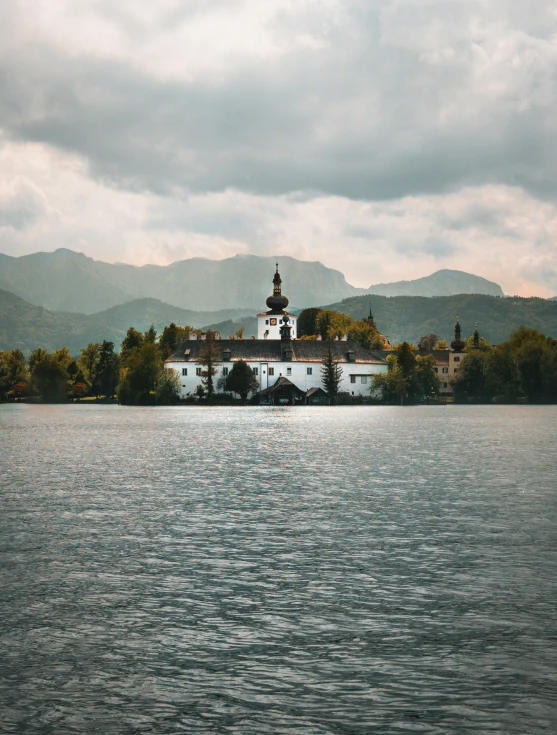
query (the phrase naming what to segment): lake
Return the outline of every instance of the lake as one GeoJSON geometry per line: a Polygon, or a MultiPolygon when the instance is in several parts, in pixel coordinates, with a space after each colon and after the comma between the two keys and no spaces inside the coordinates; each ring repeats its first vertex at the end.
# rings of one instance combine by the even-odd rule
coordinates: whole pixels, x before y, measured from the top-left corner
{"type": "Polygon", "coordinates": [[[2,405],[0,409],[0,732],[30,735],[185,733],[348,735],[408,733],[500,735],[557,733],[557,407],[495,406],[242,408],[2,405]]]}

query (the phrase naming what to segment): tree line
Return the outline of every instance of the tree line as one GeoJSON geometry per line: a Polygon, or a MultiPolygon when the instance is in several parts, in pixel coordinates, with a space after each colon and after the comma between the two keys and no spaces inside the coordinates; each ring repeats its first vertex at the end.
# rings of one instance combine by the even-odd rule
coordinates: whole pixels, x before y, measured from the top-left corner
{"type": "Polygon", "coordinates": [[[188,337],[193,328],[169,324],[158,337],[153,326],[143,334],[133,328],[129,328],[118,352],[113,342],[91,343],[81,350],[79,356],[73,357],[66,346],[52,352],[39,348],[32,351],[27,359],[21,350],[0,351],[0,400],[20,400],[24,398],[47,402],[79,401],[84,398],[118,399],[121,403],[176,403],[180,396],[179,378],[172,371],[164,369],[164,359],[172,353],[180,342],[188,337]]]}

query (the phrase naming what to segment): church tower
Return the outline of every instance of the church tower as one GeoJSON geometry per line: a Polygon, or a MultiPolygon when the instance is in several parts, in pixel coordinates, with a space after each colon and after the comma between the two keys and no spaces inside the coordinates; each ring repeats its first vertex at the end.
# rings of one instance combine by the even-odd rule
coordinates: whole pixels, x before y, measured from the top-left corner
{"type": "Polygon", "coordinates": [[[281,340],[281,321],[285,315],[288,317],[286,324],[290,325],[290,333],[291,339],[296,339],[297,331],[297,317],[285,310],[289,302],[287,297],[282,294],[282,280],[279,271],[277,262],[276,267],[276,271],[273,278],[273,290],[272,295],[267,298],[266,303],[269,311],[258,314],[258,339],[266,339],[281,340]]]}

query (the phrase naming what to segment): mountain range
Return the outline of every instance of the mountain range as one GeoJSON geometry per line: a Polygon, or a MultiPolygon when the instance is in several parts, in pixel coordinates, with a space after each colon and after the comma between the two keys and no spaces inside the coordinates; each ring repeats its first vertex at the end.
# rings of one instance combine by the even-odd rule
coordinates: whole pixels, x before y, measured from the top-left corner
{"type": "MultiPolygon", "coordinates": [[[[59,249],[53,252],[41,252],[15,258],[0,253],[0,288],[15,294],[29,303],[53,311],[93,314],[136,299],[152,298],[174,306],[195,311],[210,311],[244,309],[254,312],[263,308],[271,290],[271,283],[275,268],[275,258],[250,255],[239,255],[221,260],[195,258],[179,261],[166,266],[148,265],[143,266],[97,261],[80,253],[65,249],[59,249]]],[[[363,289],[348,284],[343,274],[318,262],[307,262],[284,256],[279,258],[280,272],[291,307],[303,308],[321,303],[335,302],[346,298],[369,293],[393,296],[404,295],[437,296],[461,293],[480,293],[503,296],[500,286],[483,278],[460,271],[442,270],[424,278],[388,284],[380,284],[363,289]]]]}
{"type": "MultiPolygon", "coordinates": [[[[92,315],[64,312],[54,312],[29,304],[12,293],[0,290],[0,350],[20,349],[26,353],[39,346],[51,351],[65,345],[75,355],[90,342],[113,341],[118,348],[129,326],[145,332],[152,323],[158,332],[172,321],[182,326],[218,329],[223,337],[227,337],[243,325],[246,339],[256,334],[257,321],[252,311],[224,310],[213,312],[197,312],[183,309],[149,298],[129,302],[92,315]]],[[[512,331],[521,325],[537,328],[546,334],[557,338],[557,301],[537,298],[502,298],[479,294],[461,294],[449,296],[432,297],[363,295],[323,306],[360,318],[368,314],[370,305],[378,327],[394,345],[406,339],[415,343],[423,336],[432,332],[451,341],[456,315],[460,314],[464,337],[472,334],[477,321],[481,335],[493,344],[505,340],[512,331]]]]}

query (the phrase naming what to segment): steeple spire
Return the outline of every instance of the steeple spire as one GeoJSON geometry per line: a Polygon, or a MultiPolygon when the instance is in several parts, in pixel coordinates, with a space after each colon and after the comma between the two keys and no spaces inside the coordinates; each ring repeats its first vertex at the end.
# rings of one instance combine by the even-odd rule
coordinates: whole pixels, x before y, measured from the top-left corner
{"type": "Polygon", "coordinates": [[[454,352],[462,352],[465,346],[465,344],[461,338],[461,326],[459,321],[459,317],[457,315],[456,319],[455,330],[455,339],[451,343],[451,347],[454,352]]]}
{"type": "Polygon", "coordinates": [[[283,313],[285,308],[288,306],[288,300],[281,292],[281,286],[282,282],[278,267],[278,261],[276,264],[276,271],[273,278],[273,295],[267,298],[266,303],[271,311],[268,313],[283,313]]]}

